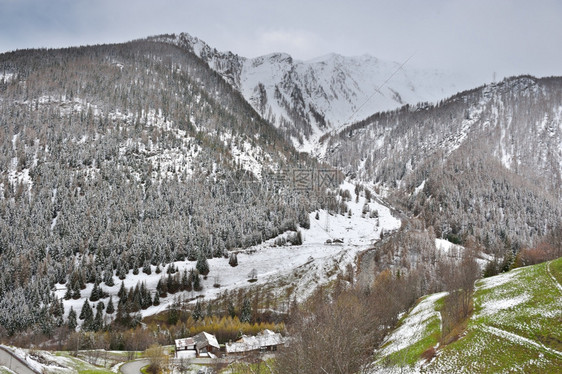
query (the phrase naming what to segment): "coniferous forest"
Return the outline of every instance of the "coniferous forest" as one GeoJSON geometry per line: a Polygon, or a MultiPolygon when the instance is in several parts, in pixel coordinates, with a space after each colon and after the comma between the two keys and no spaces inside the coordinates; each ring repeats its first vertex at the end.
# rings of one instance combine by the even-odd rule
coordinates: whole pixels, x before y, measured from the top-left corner
{"type": "Polygon", "coordinates": [[[56,284],[65,284],[75,298],[86,284],[112,285],[132,270],[166,265],[174,261],[227,256],[230,249],[253,246],[286,231],[307,226],[308,212],[317,207],[291,190],[291,198],[278,198],[285,186],[266,176],[288,167],[314,168],[318,164],[307,156],[298,153],[272,128],[219,76],[192,54],[169,44],[139,41],[125,44],[50,50],[27,50],[3,54],[0,58],[2,77],[0,83],[1,197],[0,204],[0,324],[10,334],[41,324],[62,324],[60,318],[47,322],[44,317],[57,302],[52,293],[56,284]],[[249,164],[234,153],[241,149],[251,151],[254,160],[249,164]],[[256,175],[264,177],[257,183],[256,175]]]}

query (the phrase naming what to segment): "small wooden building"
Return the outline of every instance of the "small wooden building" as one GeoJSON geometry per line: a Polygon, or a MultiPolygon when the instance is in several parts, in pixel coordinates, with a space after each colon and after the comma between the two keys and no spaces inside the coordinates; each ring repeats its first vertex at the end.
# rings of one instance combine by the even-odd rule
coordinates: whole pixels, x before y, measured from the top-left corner
{"type": "Polygon", "coordinates": [[[195,344],[196,357],[208,356],[211,357],[217,354],[220,350],[220,346],[215,336],[211,334],[205,332],[201,332],[193,337],[195,344]]]}

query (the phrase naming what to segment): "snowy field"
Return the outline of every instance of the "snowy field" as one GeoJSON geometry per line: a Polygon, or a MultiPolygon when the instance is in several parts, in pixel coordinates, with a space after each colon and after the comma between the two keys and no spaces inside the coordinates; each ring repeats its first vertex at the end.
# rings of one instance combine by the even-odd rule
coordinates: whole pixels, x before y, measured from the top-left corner
{"type": "MultiPolygon", "coordinates": [[[[353,200],[347,203],[352,212],[351,216],[345,215],[331,215],[323,210],[310,213],[310,229],[301,229],[304,244],[297,246],[274,246],[274,238],[259,245],[249,248],[238,253],[238,267],[231,267],[228,263],[228,259],[222,258],[208,259],[210,272],[206,280],[202,280],[203,291],[180,292],[160,299],[161,304],[142,311],[143,316],[153,315],[163,311],[177,298],[191,299],[199,297],[209,300],[216,298],[222,292],[253,286],[273,285],[280,295],[284,292],[285,287],[291,287],[298,300],[302,300],[309,296],[317,286],[331,281],[350,264],[354,265],[356,254],[370,247],[380,238],[381,231],[397,230],[402,225],[398,218],[393,217],[389,208],[373,200],[368,204],[370,211],[377,210],[378,218],[370,218],[368,214],[361,216],[366,199],[362,197],[356,202],[354,193],[355,185],[347,181],[339,187],[350,191],[353,200]],[[248,275],[254,268],[257,272],[257,282],[248,283],[248,275]],[[343,243],[327,244],[326,240],[343,239],[343,243]],[[218,288],[213,287],[215,283],[221,284],[218,288]]],[[[145,282],[149,290],[154,290],[160,278],[167,273],[164,268],[161,274],[156,274],[154,265],[150,276],[141,272],[137,275],[133,275],[131,270],[124,281],[126,287],[133,287],[139,282],[145,282]]],[[[77,300],[64,300],[65,312],[67,316],[71,306],[79,314],[85,299],[91,294],[93,285],[89,284],[81,293],[82,298],[77,300]]],[[[112,296],[115,308],[118,301],[117,294],[122,282],[114,276],[115,284],[112,288],[102,284],[102,289],[112,296]]],[[[178,261],[173,264],[181,271],[195,268],[196,262],[178,261]]],[[[63,285],[57,285],[56,295],[61,299],[64,295],[67,288],[63,285]]],[[[108,297],[102,301],[107,305],[108,297]]]]}

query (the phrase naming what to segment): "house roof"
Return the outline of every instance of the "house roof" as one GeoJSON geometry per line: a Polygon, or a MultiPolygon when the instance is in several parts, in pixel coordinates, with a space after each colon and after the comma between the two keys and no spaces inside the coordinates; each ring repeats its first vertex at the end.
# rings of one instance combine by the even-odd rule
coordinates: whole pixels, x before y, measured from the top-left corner
{"type": "Polygon", "coordinates": [[[193,339],[197,348],[200,348],[208,346],[212,346],[220,349],[220,346],[215,336],[211,334],[205,332],[201,332],[193,337],[193,339]]]}
{"type": "Polygon", "coordinates": [[[192,346],[194,346],[194,342],[193,338],[189,337],[187,338],[177,339],[175,340],[175,344],[176,348],[183,349],[192,346]]]}
{"type": "Polygon", "coordinates": [[[279,333],[275,333],[272,331],[267,329],[262,331],[256,336],[244,336],[236,342],[226,344],[226,352],[228,353],[245,352],[250,351],[257,350],[263,347],[274,346],[284,344],[284,339],[279,333]]]}

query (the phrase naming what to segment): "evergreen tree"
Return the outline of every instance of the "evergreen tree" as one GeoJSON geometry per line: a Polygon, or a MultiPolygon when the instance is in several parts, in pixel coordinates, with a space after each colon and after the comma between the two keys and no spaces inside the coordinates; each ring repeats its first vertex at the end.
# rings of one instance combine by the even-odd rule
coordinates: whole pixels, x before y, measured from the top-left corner
{"type": "Polygon", "coordinates": [[[85,300],[85,302],[80,315],[80,318],[84,320],[83,324],[82,325],[82,330],[85,331],[89,331],[92,329],[92,325],[94,320],[94,315],[88,300],[85,300]]]}
{"type": "Polygon", "coordinates": [[[118,295],[119,298],[122,299],[127,295],[126,289],[123,281],[122,283],[117,295],[118,295]]]}
{"type": "Polygon", "coordinates": [[[134,289],[132,287],[130,290],[129,296],[128,298],[130,302],[130,306],[129,311],[132,312],[138,312],[141,308],[141,301],[142,303],[140,289],[139,284],[138,282],[134,289]]]}
{"type": "Polygon", "coordinates": [[[76,282],[72,283],[72,287],[71,285],[72,291],[72,299],[76,300],[81,298],[81,294],[80,289],[81,289],[80,284],[77,280],[76,282]]]}
{"type": "MultiPolygon", "coordinates": [[[[90,325],[90,329],[94,331],[98,331],[102,329],[103,327],[103,304],[99,303],[97,304],[95,317],[92,321],[90,325]]],[[[85,323],[86,325],[86,320],[85,323]]]]}
{"type": "Polygon", "coordinates": [[[89,303],[88,300],[85,300],[79,316],[80,321],[81,320],[85,320],[88,316],[93,317],[93,312],[89,303]]]}
{"type": "Polygon", "coordinates": [[[192,287],[191,284],[191,279],[190,274],[188,274],[187,270],[184,270],[182,273],[181,284],[181,289],[184,291],[190,291],[192,287]]]}
{"type": "Polygon", "coordinates": [[[69,284],[67,284],[67,288],[66,291],[64,295],[64,299],[67,300],[71,299],[72,297],[72,292],[69,284]]]}
{"type": "Polygon", "coordinates": [[[154,296],[152,304],[155,306],[161,305],[160,304],[160,300],[159,293],[158,291],[154,293],[154,296]]]}
{"type": "Polygon", "coordinates": [[[202,290],[203,288],[201,284],[201,279],[199,274],[198,271],[195,271],[191,274],[193,274],[193,290],[198,292],[202,290]]]}
{"type": "Polygon", "coordinates": [[[198,259],[196,264],[196,268],[200,274],[204,276],[208,275],[209,271],[209,265],[206,257],[200,255],[198,259]]]}
{"type": "Polygon", "coordinates": [[[143,310],[146,309],[152,305],[152,298],[150,293],[147,288],[145,283],[143,282],[141,285],[140,289],[141,303],[141,307],[143,310]]]}
{"type": "Polygon", "coordinates": [[[71,307],[69,312],[67,325],[70,330],[73,331],[75,330],[78,324],[77,323],[77,316],[75,310],[71,307]]]}
{"type": "Polygon", "coordinates": [[[44,307],[43,306],[40,310],[38,319],[41,332],[46,336],[50,337],[52,334],[53,329],[54,325],[53,321],[54,322],[52,317],[48,311],[48,308],[44,307]]]}
{"type": "Polygon", "coordinates": [[[113,302],[112,297],[111,295],[106,309],[106,313],[109,314],[113,314],[115,311],[113,302]]]}
{"type": "Polygon", "coordinates": [[[125,279],[128,272],[122,264],[120,264],[119,268],[118,266],[117,274],[116,274],[120,280],[124,280],[125,279]]]}
{"type": "Polygon", "coordinates": [[[248,298],[244,298],[243,303],[240,314],[240,321],[243,322],[250,322],[252,313],[251,306],[250,302],[248,298]]]}
{"type": "Polygon", "coordinates": [[[231,253],[229,257],[229,265],[233,267],[236,267],[238,264],[237,254],[235,253],[231,253]]]}
{"type": "Polygon", "coordinates": [[[160,297],[166,297],[168,289],[167,288],[167,282],[165,282],[164,283],[163,278],[160,278],[158,282],[156,287],[156,291],[159,293],[160,297]]]}
{"type": "Polygon", "coordinates": [[[192,314],[192,318],[196,321],[197,321],[203,317],[202,314],[202,307],[200,302],[198,301],[197,301],[194,309],[192,314]]]}
{"type": "Polygon", "coordinates": [[[192,269],[194,268],[190,269],[186,286],[186,291],[192,291],[193,289],[193,283],[195,278],[194,269],[192,269]]]}
{"type": "Polygon", "coordinates": [[[97,281],[95,284],[94,282],[94,286],[93,288],[89,299],[91,302],[95,302],[99,300],[100,298],[100,292],[97,281]]]}
{"type": "Polygon", "coordinates": [[[150,263],[148,260],[144,262],[143,268],[142,270],[144,274],[150,275],[152,272],[150,263]]]}
{"type": "Polygon", "coordinates": [[[110,265],[104,272],[104,283],[109,287],[110,287],[114,286],[113,273],[113,267],[110,265]]]}

